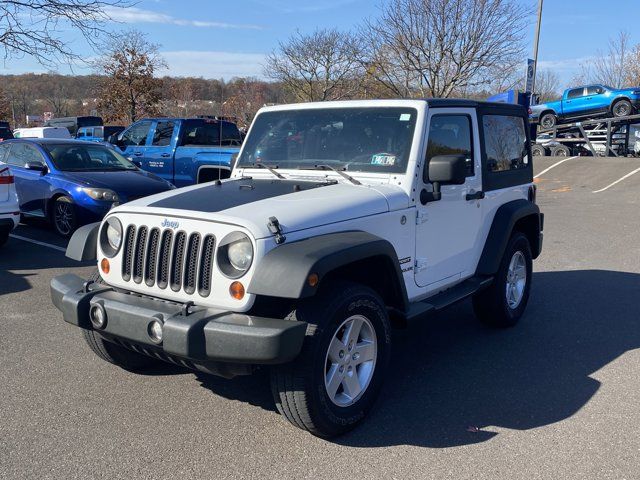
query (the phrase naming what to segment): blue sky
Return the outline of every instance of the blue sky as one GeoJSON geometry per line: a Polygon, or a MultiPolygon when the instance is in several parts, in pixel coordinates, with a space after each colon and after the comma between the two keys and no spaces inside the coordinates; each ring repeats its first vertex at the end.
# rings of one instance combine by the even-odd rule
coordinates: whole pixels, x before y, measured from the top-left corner
{"type": "MultiPolygon", "coordinates": [[[[353,28],[365,18],[376,16],[378,0],[143,0],[132,9],[111,11],[113,18],[120,21],[109,25],[109,29],[118,30],[134,27],[146,33],[151,41],[161,45],[161,51],[170,67],[166,73],[181,76],[197,76],[229,79],[234,76],[262,76],[261,63],[265,55],[297,29],[306,32],[319,27],[353,28]]],[[[601,0],[545,0],[539,56],[540,68],[554,70],[560,75],[562,86],[567,85],[580,68],[580,63],[606,49],[608,38],[617,34],[620,29],[620,12],[630,11],[637,6],[637,0],[608,0],[605,5],[601,0]]],[[[0,64],[0,73],[42,72],[46,70],[27,57],[0,64]]],[[[73,31],[63,33],[81,55],[94,55],[73,31]]],[[[629,23],[627,29],[633,44],[640,43],[640,31],[629,23]]],[[[519,0],[523,5],[536,6],[538,0],[519,0]]],[[[527,35],[531,41],[534,33],[534,16],[527,35]]],[[[59,67],[60,73],[69,73],[68,67],[59,67]]],[[[85,70],[75,69],[76,73],[89,73],[85,70]]],[[[534,49],[529,41],[528,52],[534,49]]]]}

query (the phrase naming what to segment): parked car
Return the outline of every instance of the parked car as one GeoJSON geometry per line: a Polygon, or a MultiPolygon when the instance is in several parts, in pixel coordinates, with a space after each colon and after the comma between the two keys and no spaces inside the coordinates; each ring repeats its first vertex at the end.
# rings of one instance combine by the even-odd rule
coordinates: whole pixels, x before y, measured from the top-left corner
{"type": "MultiPolygon", "coordinates": [[[[162,360],[228,377],[250,374],[260,367],[270,367],[271,389],[278,411],[295,426],[325,438],[352,430],[371,410],[385,378],[404,369],[400,362],[389,372],[393,326],[404,327],[469,297],[479,319],[491,327],[514,327],[525,311],[532,283],[532,260],[541,254],[543,215],[536,204],[527,113],[523,106],[459,100],[374,100],[301,104],[262,108],[256,115],[230,179],[160,194],[112,209],[102,223],[84,226],[72,238],[67,254],[77,260],[94,260],[98,268],[88,281],[69,272],[51,280],[51,299],[66,321],[78,327],[91,350],[101,359],[139,373],[156,368],[162,360]]],[[[180,405],[165,404],[169,411],[180,405]]]]}
{"type": "Polygon", "coordinates": [[[230,165],[232,156],[238,153],[241,139],[237,126],[233,123],[217,119],[199,118],[182,119],[178,118],[141,119],[119,134],[115,143],[128,158],[145,170],[153,173],[171,182],[177,187],[228,178],[231,170],[230,165]]]}
{"type": "Polygon", "coordinates": [[[15,137],[14,136],[11,130],[8,126],[6,127],[0,125],[0,142],[4,141],[5,140],[12,139],[15,137]]]}
{"type": "Polygon", "coordinates": [[[82,127],[78,129],[76,136],[77,139],[86,141],[101,142],[109,142],[109,138],[120,133],[125,130],[125,126],[93,126],[89,127],[82,127]]]}
{"type": "Polygon", "coordinates": [[[621,117],[631,115],[636,112],[640,104],[640,87],[636,87],[621,89],[616,89],[603,85],[598,84],[572,88],[565,90],[560,100],[536,105],[530,107],[530,121],[539,123],[542,128],[547,129],[553,128],[556,124],[582,118],[596,118],[602,116],[608,116],[621,117]]]}
{"type": "Polygon", "coordinates": [[[67,129],[72,136],[75,136],[79,128],[93,126],[103,126],[103,119],[98,116],[79,116],[77,117],[61,117],[48,120],[44,123],[44,126],[63,127],[67,129]]]}
{"type": "Polygon", "coordinates": [[[63,127],[34,127],[30,128],[19,128],[13,131],[14,138],[51,138],[68,139],[72,138],[71,135],[67,129],[63,127]]]}
{"type": "Polygon", "coordinates": [[[40,217],[49,220],[57,233],[64,237],[69,236],[81,225],[100,220],[114,205],[174,188],[170,183],[150,173],[142,171],[116,151],[105,146],[90,142],[50,139],[24,140],[16,139],[0,143],[0,156],[14,175],[21,213],[27,217],[40,217]]]}
{"type": "Polygon", "coordinates": [[[18,224],[20,216],[18,199],[15,187],[15,180],[8,167],[2,164],[2,152],[0,149],[0,246],[4,245],[8,239],[10,233],[18,224]]]}

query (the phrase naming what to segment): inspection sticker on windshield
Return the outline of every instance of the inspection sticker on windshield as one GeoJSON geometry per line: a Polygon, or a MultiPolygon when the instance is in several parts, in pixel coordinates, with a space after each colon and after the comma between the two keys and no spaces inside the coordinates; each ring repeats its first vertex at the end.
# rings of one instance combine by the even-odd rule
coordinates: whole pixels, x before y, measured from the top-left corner
{"type": "Polygon", "coordinates": [[[397,156],[386,153],[382,153],[378,154],[373,154],[371,162],[372,165],[391,166],[395,165],[396,157],[397,156]]]}
{"type": "Polygon", "coordinates": [[[409,121],[411,118],[411,114],[407,113],[402,113],[400,116],[399,121],[409,121]]]}

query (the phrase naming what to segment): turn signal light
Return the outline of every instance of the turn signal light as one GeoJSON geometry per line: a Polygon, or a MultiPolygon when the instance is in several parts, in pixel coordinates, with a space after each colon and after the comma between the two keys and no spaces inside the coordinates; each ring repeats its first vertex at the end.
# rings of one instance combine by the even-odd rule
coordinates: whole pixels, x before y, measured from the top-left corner
{"type": "Polygon", "coordinates": [[[317,286],[318,282],[319,282],[319,278],[318,274],[314,273],[313,273],[308,276],[307,281],[309,286],[313,287],[317,286]]]}
{"type": "Polygon", "coordinates": [[[245,294],[245,289],[242,283],[238,281],[234,281],[230,286],[229,290],[230,294],[234,299],[238,300],[242,300],[245,294]]]}
{"type": "Polygon", "coordinates": [[[104,274],[108,274],[110,270],[110,264],[107,258],[103,258],[100,263],[101,269],[104,274]]]}

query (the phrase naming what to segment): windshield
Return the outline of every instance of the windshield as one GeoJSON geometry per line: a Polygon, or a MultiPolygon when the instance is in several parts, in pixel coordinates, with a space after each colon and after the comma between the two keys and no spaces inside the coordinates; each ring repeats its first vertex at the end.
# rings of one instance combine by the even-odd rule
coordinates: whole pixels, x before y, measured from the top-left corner
{"type": "Polygon", "coordinates": [[[103,171],[126,170],[137,170],[136,166],[118,153],[110,149],[100,145],[87,145],[56,144],[52,145],[43,145],[49,154],[53,163],[58,170],[67,171],[103,171]]]}
{"type": "Polygon", "coordinates": [[[249,167],[257,163],[284,168],[314,168],[318,165],[328,165],[334,168],[352,171],[392,173],[401,173],[406,171],[418,111],[412,108],[396,107],[352,108],[306,109],[265,112],[258,115],[245,142],[241,157],[238,162],[238,167],[249,167]]]}

